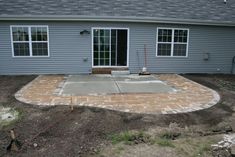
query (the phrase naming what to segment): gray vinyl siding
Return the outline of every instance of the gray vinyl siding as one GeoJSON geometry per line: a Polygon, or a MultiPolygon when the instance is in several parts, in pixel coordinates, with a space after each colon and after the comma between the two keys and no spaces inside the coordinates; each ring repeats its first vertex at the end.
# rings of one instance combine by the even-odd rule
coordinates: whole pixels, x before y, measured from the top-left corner
{"type": "Polygon", "coordinates": [[[153,73],[229,73],[231,69],[232,56],[235,56],[235,27],[229,27],[204,26],[182,25],[149,24],[133,23],[110,23],[88,22],[53,22],[46,21],[42,22],[0,22],[0,74],[81,74],[86,74],[91,72],[92,66],[91,34],[80,35],[80,31],[85,29],[90,31],[92,27],[114,27],[129,28],[129,51],[129,68],[131,73],[137,73],[144,64],[144,43],[147,47],[147,66],[149,71],[153,73]],[[49,25],[49,35],[50,57],[33,58],[35,57],[13,58],[12,53],[10,35],[10,25],[49,25]],[[188,28],[190,29],[189,40],[189,50],[187,58],[183,57],[182,58],[168,57],[163,58],[156,57],[156,31],[157,27],[188,28]],[[203,53],[209,53],[210,57],[208,61],[203,60],[203,53]],[[138,58],[137,51],[139,54],[139,60],[138,58]],[[88,61],[84,61],[87,57],[88,61]]]}
{"type": "MultiPolygon", "coordinates": [[[[161,27],[165,25],[154,25],[156,26],[144,27],[146,28],[139,27],[132,30],[138,30],[138,34],[132,32],[133,36],[132,37],[133,47],[141,52],[143,58],[144,44],[148,45],[147,46],[147,67],[150,72],[165,73],[229,73],[231,69],[232,56],[235,56],[235,28],[227,27],[220,27],[198,26],[178,26],[166,25],[166,27],[185,28],[189,28],[189,45],[188,56],[187,58],[181,57],[182,58],[172,57],[156,57],[156,27],[161,27]],[[209,53],[210,57],[208,61],[205,61],[203,58],[204,53],[209,53]]],[[[132,71],[136,71],[138,66],[133,51],[131,57],[133,59],[131,65],[132,71]]],[[[141,66],[143,66],[143,60],[141,66]]]]}

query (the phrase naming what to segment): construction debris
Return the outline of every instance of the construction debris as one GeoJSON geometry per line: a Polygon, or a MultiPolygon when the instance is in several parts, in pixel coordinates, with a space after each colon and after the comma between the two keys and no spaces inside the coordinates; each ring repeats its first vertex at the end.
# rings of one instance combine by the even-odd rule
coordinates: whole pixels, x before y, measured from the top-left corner
{"type": "Polygon", "coordinates": [[[235,134],[230,134],[232,135],[225,135],[223,140],[214,145],[212,145],[212,153],[213,157],[233,157],[235,154],[235,149],[234,151],[235,143],[235,134]]]}

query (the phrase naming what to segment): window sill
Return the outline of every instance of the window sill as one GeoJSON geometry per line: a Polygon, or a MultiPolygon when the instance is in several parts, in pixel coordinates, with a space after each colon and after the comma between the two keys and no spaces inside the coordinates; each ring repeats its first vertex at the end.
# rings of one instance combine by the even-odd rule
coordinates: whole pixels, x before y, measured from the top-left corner
{"type": "Polygon", "coordinates": [[[188,58],[188,56],[156,56],[156,58],[188,58]]]}
{"type": "Polygon", "coordinates": [[[12,58],[50,58],[50,56],[12,56],[12,58]]]}

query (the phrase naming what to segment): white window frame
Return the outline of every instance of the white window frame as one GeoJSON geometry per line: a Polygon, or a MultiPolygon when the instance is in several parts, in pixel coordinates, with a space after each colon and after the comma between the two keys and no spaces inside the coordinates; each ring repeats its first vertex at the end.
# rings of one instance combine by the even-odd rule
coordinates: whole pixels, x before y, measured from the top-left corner
{"type": "MultiPolygon", "coordinates": [[[[128,68],[129,66],[129,51],[130,35],[130,30],[129,28],[121,27],[91,27],[91,33],[92,31],[91,35],[92,41],[91,39],[92,53],[92,68],[128,68]],[[106,66],[95,66],[94,63],[94,58],[93,53],[94,55],[94,48],[93,50],[94,42],[93,44],[94,40],[93,42],[94,38],[93,40],[94,36],[93,38],[94,34],[93,31],[97,29],[103,29],[110,30],[114,29],[119,30],[127,30],[127,65],[125,66],[110,66],[112,65],[106,66]]],[[[111,37],[110,39],[110,44],[111,42],[111,37]]]]}
{"type": "Polygon", "coordinates": [[[190,30],[187,28],[175,28],[163,27],[159,27],[157,28],[156,39],[156,57],[163,58],[167,57],[168,59],[168,57],[181,58],[186,58],[188,57],[189,43],[189,34],[190,30]],[[172,41],[170,42],[159,42],[158,39],[158,33],[159,29],[163,29],[172,30],[172,41]],[[175,30],[187,30],[188,34],[187,35],[187,43],[175,42],[174,41],[174,34],[175,30]],[[158,55],[158,44],[171,44],[171,55],[169,56],[164,56],[158,55]],[[174,49],[174,44],[187,44],[186,47],[186,55],[184,56],[175,56],[173,55],[174,49]]]}
{"type": "Polygon", "coordinates": [[[33,57],[38,58],[45,58],[50,57],[49,44],[49,29],[48,25],[11,25],[10,28],[11,43],[12,51],[12,57],[15,58],[26,58],[30,57],[35,58],[33,57]],[[13,33],[12,28],[15,27],[27,27],[29,32],[28,33],[29,37],[29,41],[13,41],[13,33]],[[32,41],[31,30],[32,27],[46,27],[47,31],[47,41],[32,41]],[[15,56],[14,51],[14,43],[29,43],[29,51],[30,55],[28,56],[15,56]],[[32,50],[32,44],[34,43],[47,43],[48,53],[47,55],[43,56],[34,56],[32,50]]]}

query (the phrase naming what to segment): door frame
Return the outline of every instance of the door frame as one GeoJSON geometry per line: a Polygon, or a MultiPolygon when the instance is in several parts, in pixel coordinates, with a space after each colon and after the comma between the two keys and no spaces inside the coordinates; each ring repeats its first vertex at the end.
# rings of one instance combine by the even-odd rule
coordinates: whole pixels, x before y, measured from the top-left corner
{"type": "Polygon", "coordinates": [[[130,38],[129,33],[129,28],[117,27],[92,27],[91,30],[91,39],[92,37],[91,41],[92,55],[92,68],[128,68],[129,66],[129,36],[130,38]],[[94,60],[93,56],[94,52],[92,51],[94,51],[93,42],[94,39],[93,34],[94,36],[93,31],[96,29],[106,29],[113,30],[111,29],[123,30],[127,30],[127,65],[125,66],[94,66],[94,60]]]}

